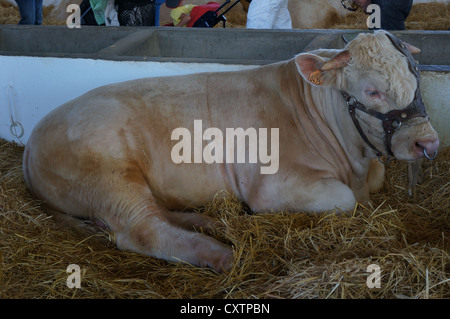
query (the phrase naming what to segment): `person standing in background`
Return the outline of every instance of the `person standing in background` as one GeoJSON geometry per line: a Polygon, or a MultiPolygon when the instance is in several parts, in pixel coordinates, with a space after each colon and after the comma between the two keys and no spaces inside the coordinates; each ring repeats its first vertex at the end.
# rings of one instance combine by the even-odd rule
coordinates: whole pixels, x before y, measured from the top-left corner
{"type": "Polygon", "coordinates": [[[21,18],[18,24],[25,25],[41,25],[43,18],[43,11],[42,13],[43,5],[43,0],[15,0],[18,6],[21,18]]]}
{"type": "Polygon", "coordinates": [[[354,3],[362,7],[365,12],[369,4],[375,4],[380,7],[381,21],[381,29],[390,30],[405,30],[405,21],[409,14],[413,4],[413,0],[354,0],[354,3]]]}
{"type": "Polygon", "coordinates": [[[252,29],[292,29],[292,23],[289,11],[288,10],[288,0],[252,0],[249,6],[247,16],[247,28],[252,29]]]}

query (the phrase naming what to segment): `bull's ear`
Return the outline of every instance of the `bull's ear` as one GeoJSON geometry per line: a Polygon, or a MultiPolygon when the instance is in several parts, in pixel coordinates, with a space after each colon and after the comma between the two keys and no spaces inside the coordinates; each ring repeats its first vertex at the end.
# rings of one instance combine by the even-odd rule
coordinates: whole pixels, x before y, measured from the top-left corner
{"type": "Polygon", "coordinates": [[[337,54],[337,55],[327,62],[322,66],[322,70],[326,71],[334,69],[338,69],[347,66],[349,62],[351,57],[349,51],[345,50],[337,54]]]}
{"type": "Polygon", "coordinates": [[[303,78],[310,83],[317,86],[326,85],[332,85],[335,83],[329,83],[333,76],[326,76],[328,72],[333,72],[333,70],[339,69],[349,64],[350,58],[350,54],[347,50],[339,52],[336,56],[331,59],[327,61],[323,58],[319,56],[312,54],[308,53],[304,53],[300,54],[295,57],[295,61],[298,69],[303,78]]]}
{"type": "Polygon", "coordinates": [[[323,85],[323,72],[321,69],[322,65],[326,62],[326,60],[316,55],[307,53],[303,53],[295,56],[295,62],[300,73],[305,80],[314,85],[319,85],[317,86],[323,85]]]}

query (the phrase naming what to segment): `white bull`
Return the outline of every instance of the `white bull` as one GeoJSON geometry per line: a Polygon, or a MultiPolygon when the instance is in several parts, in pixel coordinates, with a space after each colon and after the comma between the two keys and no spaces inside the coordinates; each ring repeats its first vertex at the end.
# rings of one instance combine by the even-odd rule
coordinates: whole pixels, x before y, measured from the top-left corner
{"type": "MultiPolygon", "coordinates": [[[[361,34],[343,50],[321,50],[300,54],[290,60],[245,71],[197,74],[184,76],[142,79],[104,86],[93,90],[59,107],[46,116],[34,129],[25,149],[23,165],[26,182],[34,195],[43,200],[53,210],[83,219],[100,220],[116,234],[118,248],[169,260],[184,260],[195,265],[208,266],[218,271],[229,269],[233,260],[231,248],[206,235],[192,231],[195,226],[209,227],[215,223],[199,214],[179,212],[203,205],[212,199],[217,192],[224,189],[246,202],[254,212],[287,211],[324,211],[337,209],[351,210],[357,202],[368,203],[369,192],[380,187],[384,176],[384,167],[373,160],[377,155],[375,148],[385,155],[388,151],[382,121],[362,111],[356,111],[356,118],[363,132],[358,132],[349,113],[350,104],[342,96],[344,91],[367,109],[383,113],[403,109],[416,100],[419,82],[411,71],[405,55],[395,48],[384,31],[373,34],[361,34]],[[232,160],[212,162],[190,158],[179,149],[174,153],[188,160],[181,162],[173,159],[174,147],[180,143],[174,133],[178,128],[195,136],[194,123],[201,119],[203,129],[216,128],[209,133],[210,144],[229,128],[279,129],[278,144],[272,143],[271,151],[279,150],[275,170],[263,175],[261,168],[268,165],[258,161],[239,163],[232,160]],[[373,147],[363,139],[364,134],[373,147]]],[[[391,137],[389,149],[397,159],[414,160],[435,152],[440,142],[426,116],[416,116],[403,123],[391,137]]],[[[246,144],[246,158],[250,158],[253,145],[246,144]]],[[[201,150],[210,145],[203,140],[201,150]]],[[[413,53],[419,49],[406,45],[413,53]]],[[[238,152],[237,144],[232,151],[238,152]]]]}

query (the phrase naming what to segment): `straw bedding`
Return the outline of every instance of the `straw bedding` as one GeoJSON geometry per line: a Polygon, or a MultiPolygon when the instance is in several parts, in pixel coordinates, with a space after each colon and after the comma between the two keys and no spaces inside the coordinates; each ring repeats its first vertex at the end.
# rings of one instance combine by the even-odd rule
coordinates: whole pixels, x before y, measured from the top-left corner
{"type": "Polygon", "coordinates": [[[389,163],[385,185],[381,192],[373,196],[373,205],[368,207],[358,205],[353,212],[331,212],[323,214],[277,212],[272,214],[251,215],[244,204],[229,196],[224,199],[214,199],[200,211],[221,221],[221,226],[213,232],[213,236],[234,247],[236,265],[229,274],[221,274],[182,263],[173,263],[115,249],[113,235],[100,231],[89,236],[77,233],[47,214],[42,204],[32,198],[24,183],[21,162],[23,147],[0,139],[0,298],[450,298],[450,254],[450,200],[450,148],[442,149],[435,161],[423,163],[424,181],[416,187],[411,198],[407,194],[407,175],[405,162],[389,163]],[[66,268],[70,264],[78,264],[81,270],[81,289],[68,289],[66,268]],[[381,287],[369,289],[366,282],[370,273],[366,271],[370,264],[377,264],[381,270],[381,287]]]}
{"type": "MultiPolygon", "coordinates": [[[[211,235],[234,247],[236,265],[230,273],[222,274],[181,263],[171,263],[129,252],[120,251],[115,248],[113,234],[99,231],[88,236],[74,231],[47,213],[43,205],[32,197],[24,183],[21,162],[23,147],[0,139],[0,298],[450,298],[450,215],[450,148],[442,149],[435,161],[423,163],[423,182],[415,188],[412,198],[408,197],[406,163],[394,162],[388,165],[384,189],[372,197],[373,204],[369,207],[357,206],[353,212],[330,212],[326,214],[294,213],[279,212],[263,215],[251,215],[245,205],[231,196],[213,200],[200,211],[221,221],[221,226],[211,235]],[[67,288],[67,267],[71,264],[78,264],[81,270],[81,289],[67,288]],[[381,287],[370,289],[365,282],[370,274],[366,269],[373,263],[381,268],[381,287]]],[[[449,4],[415,4],[406,24],[408,29],[449,29],[449,4]]],[[[17,10],[0,0],[0,24],[17,23],[20,19],[17,10]]],[[[351,27],[365,29],[365,15],[358,12],[348,16],[337,28],[351,27]]],[[[245,18],[240,15],[233,21],[232,10],[227,17],[231,27],[245,27],[245,18]]],[[[48,11],[44,11],[44,24],[64,24],[65,21],[45,20],[48,11]]]]}

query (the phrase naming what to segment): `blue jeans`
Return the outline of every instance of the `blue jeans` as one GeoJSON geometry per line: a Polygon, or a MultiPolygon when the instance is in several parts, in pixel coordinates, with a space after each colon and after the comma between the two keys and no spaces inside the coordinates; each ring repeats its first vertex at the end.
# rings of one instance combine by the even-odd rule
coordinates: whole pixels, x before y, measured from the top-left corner
{"type": "Polygon", "coordinates": [[[43,0],[16,0],[19,10],[21,17],[19,24],[36,25],[42,25],[43,13],[42,15],[43,0]]]}
{"type": "Polygon", "coordinates": [[[405,30],[405,26],[404,21],[408,16],[410,12],[413,2],[413,0],[372,0],[371,3],[376,4],[380,6],[381,14],[381,29],[390,30],[405,30]]]}

